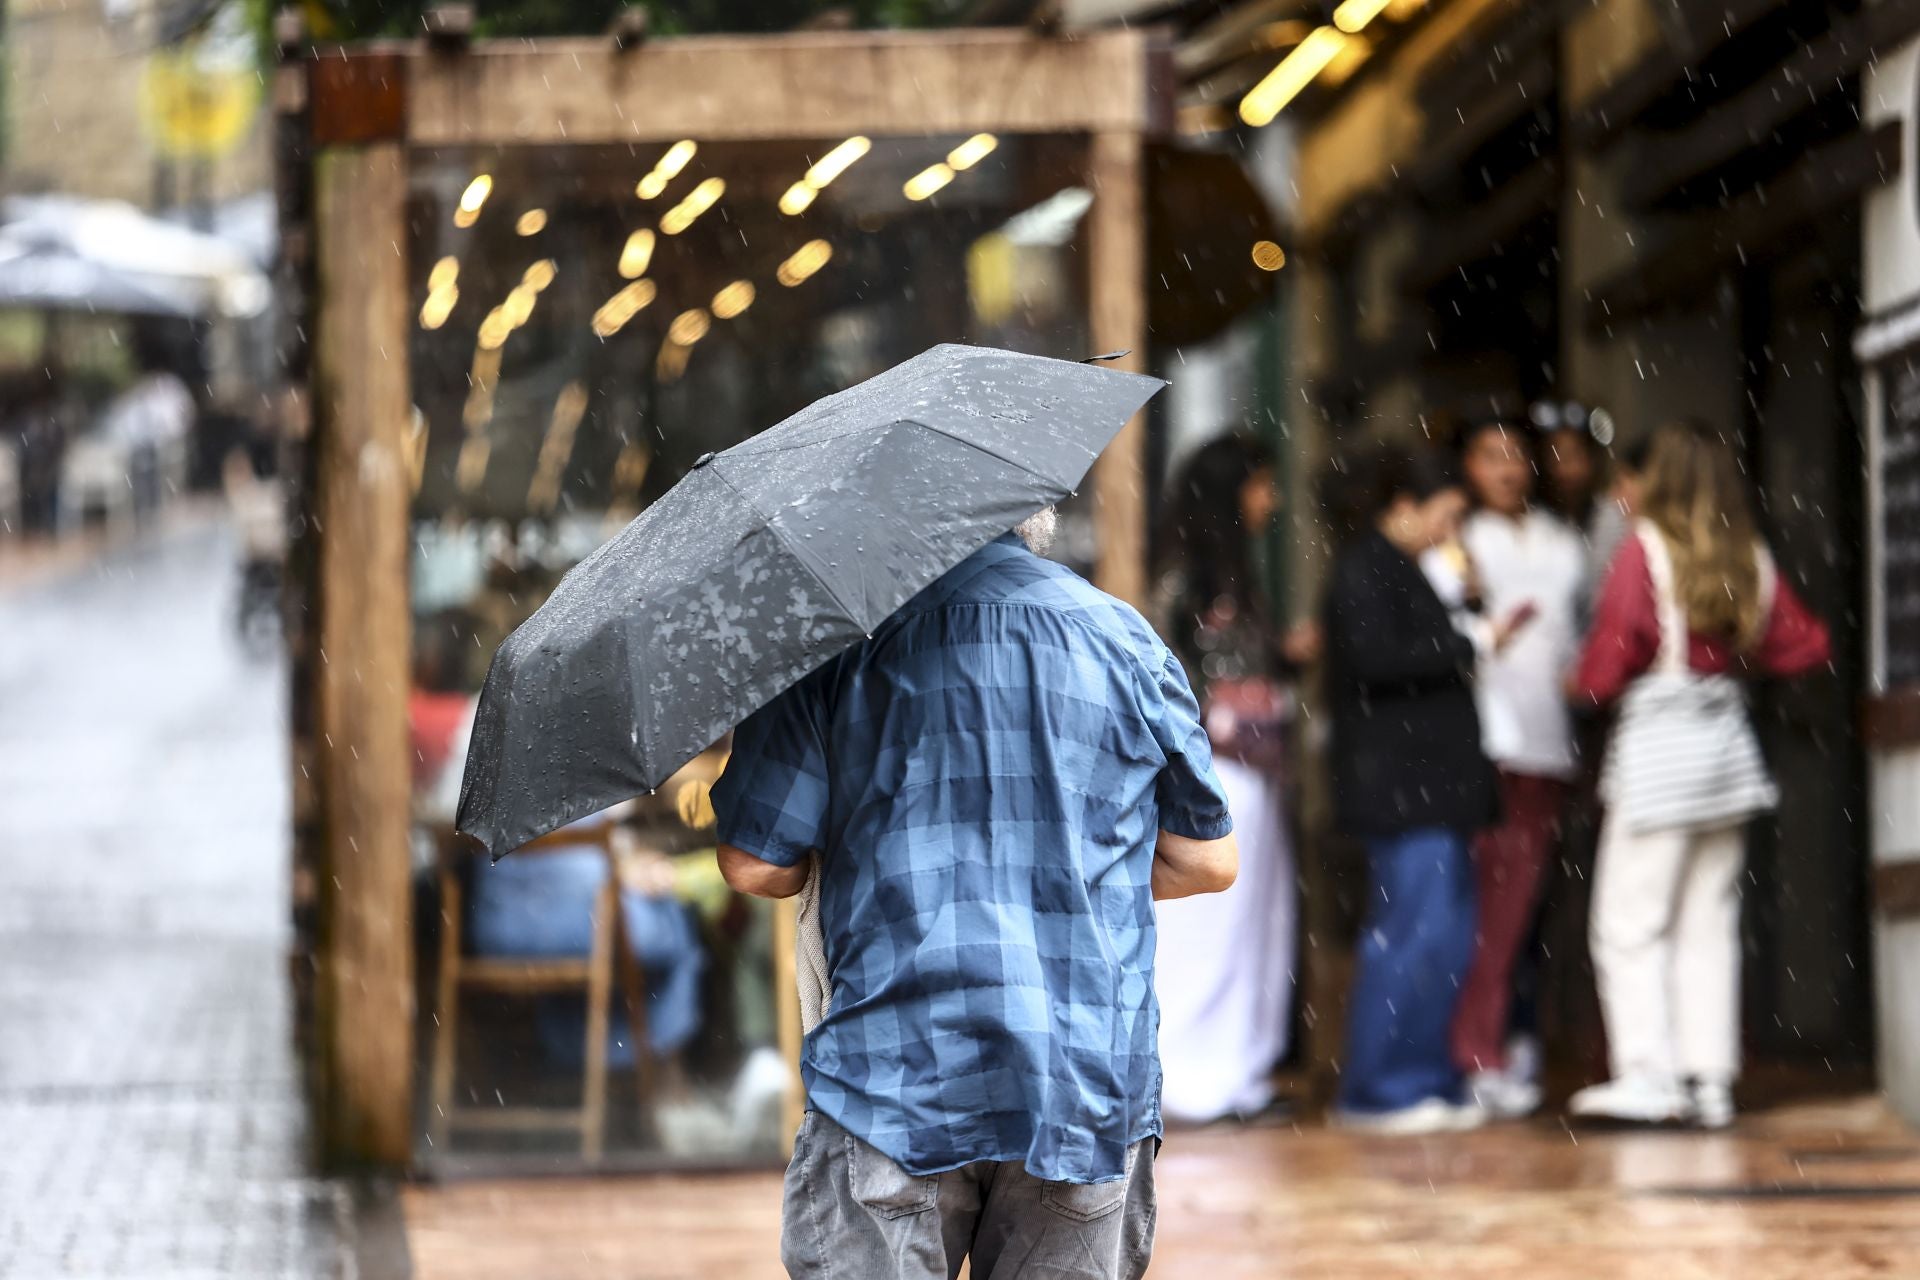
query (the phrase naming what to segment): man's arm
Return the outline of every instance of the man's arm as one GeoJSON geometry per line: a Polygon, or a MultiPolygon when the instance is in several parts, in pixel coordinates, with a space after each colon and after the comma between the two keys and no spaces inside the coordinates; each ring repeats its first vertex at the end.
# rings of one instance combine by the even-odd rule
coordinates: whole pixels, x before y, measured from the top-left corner
{"type": "Polygon", "coordinates": [[[1159,830],[1151,870],[1151,896],[1158,901],[1224,891],[1232,885],[1237,877],[1239,858],[1236,838],[1230,833],[1217,839],[1203,840],[1178,835],[1164,830],[1159,830]]]}
{"type": "Polygon", "coordinates": [[[794,896],[804,887],[811,863],[811,855],[789,866],[778,866],[737,847],[722,843],[717,850],[719,868],[726,883],[735,891],[753,896],[771,899],[782,899],[794,896]]]}

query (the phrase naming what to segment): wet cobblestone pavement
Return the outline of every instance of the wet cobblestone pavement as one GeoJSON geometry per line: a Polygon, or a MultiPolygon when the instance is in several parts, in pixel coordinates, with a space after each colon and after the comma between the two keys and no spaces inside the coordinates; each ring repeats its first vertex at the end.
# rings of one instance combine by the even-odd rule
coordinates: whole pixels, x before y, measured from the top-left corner
{"type": "Polygon", "coordinates": [[[15,1280],[49,1277],[326,1277],[355,1275],[352,1199],[343,1185],[311,1177],[288,1013],[284,676],[278,665],[247,660],[227,624],[234,574],[225,530],[207,516],[179,522],[88,564],[0,591],[0,1275],[15,1280]]]}

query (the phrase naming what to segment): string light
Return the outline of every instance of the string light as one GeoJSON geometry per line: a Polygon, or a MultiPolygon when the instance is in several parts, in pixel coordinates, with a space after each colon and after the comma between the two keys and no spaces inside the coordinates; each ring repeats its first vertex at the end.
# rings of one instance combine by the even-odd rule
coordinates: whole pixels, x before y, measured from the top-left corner
{"type": "Polygon", "coordinates": [[[870,138],[856,134],[836,146],[809,167],[803,179],[806,184],[816,190],[823,189],[871,150],[870,138]]]}
{"type": "Polygon", "coordinates": [[[777,267],[776,278],[785,287],[794,287],[808,279],[829,261],[833,252],[830,244],[825,239],[816,239],[802,246],[777,267]]]}
{"type": "Polygon", "coordinates": [[[493,180],[490,174],[482,173],[475,176],[463,192],[456,208],[454,218],[455,227],[470,228],[477,221],[481,211],[492,190],[493,180]]]}
{"type": "Polygon", "coordinates": [[[668,184],[683,171],[697,153],[697,144],[690,139],[674,143],[636,187],[636,195],[643,200],[652,200],[663,194],[668,184]]]}
{"type": "Polygon", "coordinates": [[[735,280],[723,288],[714,296],[711,305],[712,314],[720,320],[732,320],[748,309],[757,296],[755,287],[749,280],[735,280]]]}
{"type": "Polygon", "coordinates": [[[971,137],[952,150],[947,157],[947,166],[956,171],[968,170],[996,149],[998,144],[996,136],[989,133],[980,133],[971,137]]]}
{"type": "Polygon", "coordinates": [[[529,237],[540,233],[547,226],[548,216],[545,210],[540,208],[526,210],[515,223],[516,233],[522,237],[529,237]]]}
{"type": "Polygon", "coordinates": [[[628,285],[613,295],[595,312],[591,323],[592,331],[601,338],[608,338],[619,332],[632,318],[654,301],[657,291],[655,284],[650,280],[642,279],[628,285]]]}
{"type": "Polygon", "coordinates": [[[1359,33],[1388,6],[1391,0],[1343,0],[1333,12],[1333,23],[1340,31],[1352,34],[1359,33]]]}
{"type": "Polygon", "coordinates": [[[1312,32],[1241,100],[1240,114],[1243,121],[1254,128],[1266,125],[1342,51],[1350,37],[1331,26],[1321,26],[1312,32]]]}
{"type": "Polygon", "coordinates": [[[903,194],[910,200],[917,201],[927,199],[953,181],[956,172],[946,163],[936,163],[908,180],[903,186],[903,194]]]}
{"type": "Polygon", "coordinates": [[[783,194],[778,203],[779,212],[788,216],[796,216],[807,209],[815,200],[818,191],[803,180],[796,182],[783,194]]]}
{"type": "Polygon", "coordinates": [[[449,255],[439,259],[430,271],[428,279],[429,292],[438,292],[456,284],[459,272],[459,263],[456,257],[449,255]]]}
{"type": "Polygon", "coordinates": [[[683,312],[670,324],[667,334],[668,341],[681,346],[691,347],[707,335],[711,327],[711,318],[705,309],[695,308],[683,312]]]}
{"type": "Polygon", "coordinates": [[[458,285],[450,283],[443,288],[432,290],[424,302],[419,315],[419,324],[424,330],[436,330],[444,325],[458,301],[459,294],[458,285]]]}
{"type": "Polygon", "coordinates": [[[667,235],[678,235],[686,230],[721,198],[726,188],[724,178],[710,177],[699,184],[661,218],[660,230],[667,235]]]}
{"type": "Polygon", "coordinates": [[[620,255],[618,266],[619,275],[627,279],[636,279],[645,274],[655,248],[656,238],[652,229],[642,228],[633,232],[627,239],[620,255]]]}
{"type": "Polygon", "coordinates": [[[1263,239],[1253,244],[1251,252],[1252,261],[1259,269],[1269,272],[1277,272],[1285,266],[1286,258],[1284,250],[1275,242],[1263,239]]]}

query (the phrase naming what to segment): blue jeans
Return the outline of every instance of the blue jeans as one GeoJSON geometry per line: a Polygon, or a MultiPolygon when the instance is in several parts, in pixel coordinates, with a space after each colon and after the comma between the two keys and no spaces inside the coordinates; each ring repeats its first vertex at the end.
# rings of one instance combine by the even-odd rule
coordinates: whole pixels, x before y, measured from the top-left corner
{"type": "Polygon", "coordinates": [[[1362,928],[1348,1018],[1346,1059],[1342,1068],[1339,1102],[1343,1110],[1368,1114],[1396,1110],[1433,1098],[1460,1102],[1464,1084],[1450,1052],[1450,1028],[1474,946],[1475,914],[1473,879],[1466,833],[1444,828],[1425,828],[1367,841],[1371,881],[1368,912],[1362,928]]]}

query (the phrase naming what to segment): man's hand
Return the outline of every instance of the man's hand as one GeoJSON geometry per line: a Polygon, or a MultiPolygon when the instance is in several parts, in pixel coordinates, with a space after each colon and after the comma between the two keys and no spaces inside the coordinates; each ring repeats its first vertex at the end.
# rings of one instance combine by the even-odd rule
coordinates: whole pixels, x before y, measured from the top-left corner
{"type": "Polygon", "coordinates": [[[724,880],[735,891],[753,896],[772,899],[782,899],[794,896],[804,887],[811,864],[811,855],[790,867],[779,867],[734,846],[722,844],[717,848],[718,864],[724,880]]]}
{"type": "Polygon", "coordinates": [[[1161,830],[1158,835],[1151,873],[1151,889],[1154,900],[1165,900],[1223,891],[1233,884],[1237,876],[1239,858],[1236,838],[1231,834],[1212,840],[1192,839],[1161,830]]]}

